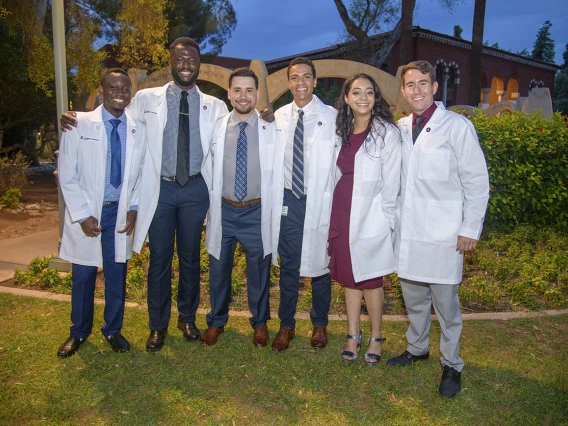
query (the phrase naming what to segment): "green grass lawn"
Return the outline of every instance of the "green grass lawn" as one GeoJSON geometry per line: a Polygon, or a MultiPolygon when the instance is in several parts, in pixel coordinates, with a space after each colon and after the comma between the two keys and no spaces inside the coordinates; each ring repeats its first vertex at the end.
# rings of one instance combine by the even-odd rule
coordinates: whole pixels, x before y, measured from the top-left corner
{"type": "MultiPolygon", "coordinates": [[[[297,335],[288,351],[278,353],[253,347],[251,330],[246,318],[232,318],[216,346],[208,347],[186,342],[175,328],[174,315],[165,347],[158,353],[145,353],[144,346],[148,331],[146,309],[126,308],[124,333],[134,347],[128,354],[113,353],[98,330],[102,324],[102,306],[95,306],[95,331],[74,357],[60,361],[56,355],[57,348],[68,336],[70,304],[66,303],[0,294],[0,425],[46,424],[51,425],[191,425],[195,424],[228,425],[568,425],[568,368],[567,353],[568,315],[506,321],[470,321],[465,323],[462,338],[462,356],[466,363],[462,378],[462,392],[455,400],[445,401],[436,393],[441,374],[439,363],[439,328],[436,321],[433,326],[431,356],[430,360],[405,368],[387,369],[383,359],[375,369],[365,365],[361,356],[352,366],[344,366],[340,358],[347,322],[340,321],[329,324],[330,342],[324,350],[312,350],[309,341],[310,323],[298,321],[297,335]]],[[[405,323],[385,322],[384,359],[405,350],[405,323]]],[[[272,338],[278,326],[276,319],[269,323],[272,338]]],[[[205,327],[204,316],[199,316],[197,325],[205,327]]],[[[368,337],[369,324],[364,322],[363,330],[368,337]]]]}

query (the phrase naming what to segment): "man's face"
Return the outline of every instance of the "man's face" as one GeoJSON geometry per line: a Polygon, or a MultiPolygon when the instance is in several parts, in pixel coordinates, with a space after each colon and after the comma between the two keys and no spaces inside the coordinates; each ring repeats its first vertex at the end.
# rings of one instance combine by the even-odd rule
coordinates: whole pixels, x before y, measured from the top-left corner
{"type": "Polygon", "coordinates": [[[171,67],[171,72],[175,83],[183,90],[188,90],[193,87],[199,73],[200,65],[200,58],[196,49],[191,46],[185,46],[177,45],[172,53],[170,61],[171,67]]]}
{"type": "Polygon", "coordinates": [[[421,114],[432,105],[434,101],[433,98],[437,91],[438,85],[437,81],[432,84],[429,74],[424,74],[415,68],[406,72],[404,76],[404,84],[402,88],[402,93],[416,114],[421,114]]]}
{"type": "Polygon", "coordinates": [[[250,116],[250,113],[254,110],[258,96],[258,91],[256,88],[254,79],[250,77],[235,76],[231,82],[231,86],[228,91],[228,98],[230,101],[235,113],[240,116],[250,116]]]}
{"type": "Polygon", "coordinates": [[[290,67],[289,78],[289,88],[294,98],[296,105],[301,108],[308,104],[312,99],[313,91],[317,84],[317,79],[314,78],[311,67],[306,64],[297,64],[290,67]]]}
{"type": "Polygon", "coordinates": [[[131,81],[127,76],[121,73],[111,73],[104,78],[99,87],[99,92],[103,97],[103,105],[105,109],[115,117],[120,117],[125,109],[128,105],[131,99],[131,81]]]}

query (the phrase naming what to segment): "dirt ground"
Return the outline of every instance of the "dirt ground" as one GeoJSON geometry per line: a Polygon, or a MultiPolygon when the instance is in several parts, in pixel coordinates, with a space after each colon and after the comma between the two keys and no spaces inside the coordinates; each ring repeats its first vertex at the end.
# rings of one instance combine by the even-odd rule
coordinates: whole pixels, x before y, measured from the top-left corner
{"type": "Polygon", "coordinates": [[[3,208],[0,211],[0,239],[5,239],[23,236],[33,233],[49,230],[59,226],[58,216],[57,193],[57,185],[52,169],[30,174],[30,181],[23,191],[23,196],[19,208],[14,210],[3,208]]]}

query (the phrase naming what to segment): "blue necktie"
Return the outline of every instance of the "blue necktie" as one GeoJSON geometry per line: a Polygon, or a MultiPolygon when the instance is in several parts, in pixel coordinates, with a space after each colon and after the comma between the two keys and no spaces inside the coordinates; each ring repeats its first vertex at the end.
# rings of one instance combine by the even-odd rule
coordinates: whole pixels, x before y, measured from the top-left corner
{"type": "Polygon", "coordinates": [[[247,192],[247,137],[245,132],[246,122],[239,123],[240,131],[237,142],[236,161],[235,186],[234,193],[237,199],[240,201],[246,196],[247,192]]]}
{"type": "Polygon", "coordinates": [[[121,160],[121,143],[117,128],[121,121],[117,119],[111,119],[110,122],[113,127],[111,133],[111,165],[110,182],[113,187],[117,188],[121,185],[122,181],[121,160]]]}
{"type": "Polygon", "coordinates": [[[294,134],[293,153],[292,185],[291,191],[296,198],[300,199],[304,194],[304,156],[303,145],[304,131],[303,120],[304,112],[299,109],[299,116],[294,134]]]}

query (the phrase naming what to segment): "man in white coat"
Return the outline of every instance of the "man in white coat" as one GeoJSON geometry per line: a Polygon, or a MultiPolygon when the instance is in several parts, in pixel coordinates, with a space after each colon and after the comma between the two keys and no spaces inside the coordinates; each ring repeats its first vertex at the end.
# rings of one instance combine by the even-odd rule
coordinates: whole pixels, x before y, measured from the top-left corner
{"type": "Polygon", "coordinates": [[[146,147],[145,127],[124,112],[131,98],[131,81],[123,69],[110,69],[102,77],[99,89],[103,97],[103,104],[93,111],[77,114],[78,124],[73,130],[62,135],[58,160],[58,176],[65,203],[64,226],[59,257],[72,263],[72,301],[70,337],[58,350],[58,357],[72,356],[93,330],[94,292],[98,267],[103,267],[105,279],[105,295],[104,324],[101,331],[115,352],[129,351],[130,345],[121,333],[124,311],[127,260],[132,256],[132,233],[136,220],[138,199],[140,191],[140,173],[146,147]]]}
{"type": "MultiPolygon", "coordinates": [[[[328,315],[331,299],[331,282],[328,268],[329,260],[327,245],[334,181],[330,171],[335,168],[334,151],[336,144],[335,126],[336,110],[320,101],[313,93],[317,83],[315,67],[308,58],[298,57],[291,61],[287,70],[290,90],[294,98],[293,102],[280,108],[275,114],[277,129],[273,177],[274,183],[273,228],[273,252],[280,256],[280,303],[279,308],[280,328],[271,346],[276,351],[286,350],[295,333],[295,315],[298,296],[300,276],[312,277],[312,307],[310,314],[313,326],[311,341],[312,347],[321,348],[326,347],[328,315]]],[[[277,257],[274,253],[273,260],[277,266],[277,257]]]]}
{"type": "Polygon", "coordinates": [[[404,366],[429,357],[429,332],[431,320],[430,309],[433,304],[441,328],[440,357],[443,372],[439,392],[446,399],[454,397],[461,389],[461,373],[464,363],[459,354],[459,343],[462,327],[462,321],[458,292],[461,281],[464,253],[474,248],[481,234],[489,195],[489,183],[487,166],[473,124],[463,116],[445,109],[442,103],[435,103],[433,99],[438,87],[432,65],[425,61],[414,61],[402,69],[402,91],[413,110],[413,114],[398,120],[403,140],[402,153],[401,194],[399,202],[400,227],[397,234],[395,252],[398,273],[410,323],[406,336],[408,345],[403,354],[388,361],[388,366],[404,366]]]}
{"type": "Polygon", "coordinates": [[[210,293],[211,309],[206,318],[208,327],[201,340],[204,345],[214,345],[223,331],[228,318],[235,248],[237,241],[244,248],[246,259],[248,305],[252,315],[250,323],[254,330],[253,343],[258,346],[267,346],[269,335],[266,323],[270,318],[269,300],[271,239],[272,177],[276,125],[262,120],[255,108],[258,96],[258,78],[251,69],[240,68],[233,71],[229,78],[228,97],[233,108],[231,113],[217,121],[209,151],[206,155],[206,162],[211,159],[212,177],[204,170],[204,176],[210,190],[210,208],[207,218],[206,247],[210,255],[210,293]]]}

